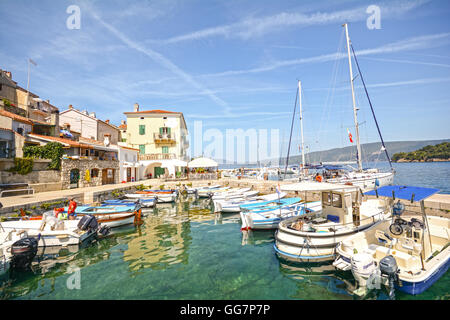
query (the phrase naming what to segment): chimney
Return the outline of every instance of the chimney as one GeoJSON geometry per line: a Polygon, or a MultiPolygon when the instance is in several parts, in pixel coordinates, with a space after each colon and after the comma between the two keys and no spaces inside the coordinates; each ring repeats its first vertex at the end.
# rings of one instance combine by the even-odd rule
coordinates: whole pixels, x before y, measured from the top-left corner
{"type": "Polygon", "coordinates": [[[126,121],[125,120],[121,120],[121,124],[124,125],[126,125],[126,121]]]}
{"type": "Polygon", "coordinates": [[[7,78],[12,79],[12,76],[10,71],[5,71],[5,74],[7,78]]]}
{"type": "Polygon", "coordinates": [[[96,113],[94,112],[92,112],[88,115],[91,117],[96,118],[96,113]]]}
{"type": "Polygon", "coordinates": [[[134,105],[134,112],[138,112],[139,110],[139,105],[140,104],[136,103],[134,105]]]}
{"type": "Polygon", "coordinates": [[[104,121],[106,122],[105,123],[109,124],[110,120],[108,119],[104,121]]]}
{"type": "Polygon", "coordinates": [[[67,107],[70,109],[73,109],[73,106],[71,104],[67,107]]]}

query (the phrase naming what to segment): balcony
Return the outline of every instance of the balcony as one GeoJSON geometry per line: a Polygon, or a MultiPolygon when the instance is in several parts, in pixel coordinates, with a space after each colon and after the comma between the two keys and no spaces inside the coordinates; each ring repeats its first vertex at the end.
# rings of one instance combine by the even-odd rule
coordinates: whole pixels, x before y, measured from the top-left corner
{"type": "Polygon", "coordinates": [[[155,143],[176,143],[176,138],[174,133],[154,133],[154,139],[155,143]]]}
{"type": "Polygon", "coordinates": [[[138,159],[141,160],[167,160],[176,159],[176,155],[173,153],[157,153],[155,154],[142,154],[138,155],[138,159]]]}

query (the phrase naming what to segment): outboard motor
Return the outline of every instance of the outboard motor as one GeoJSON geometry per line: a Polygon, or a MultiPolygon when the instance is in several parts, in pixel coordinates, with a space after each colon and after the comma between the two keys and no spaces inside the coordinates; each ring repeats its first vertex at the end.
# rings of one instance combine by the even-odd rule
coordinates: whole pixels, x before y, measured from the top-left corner
{"type": "Polygon", "coordinates": [[[30,268],[32,260],[36,255],[38,248],[38,241],[40,240],[30,237],[25,237],[15,242],[11,247],[11,255],[12,253],[11,262],[11,268],[15,269],[26,270],[30,268]]]}
{"type": "Polygon", "coordinates": [[[78,229],[85,231],[94,232],[96,232],[98,228],[98,223],[96,218],[92,215],[84,215],[80,220],[77,225],[78,229]]]}
{"type": "Polygon", "coordinates": [[[399,280],[398,279],[398,271],[399,271],[395,258],[391,255],[390,255],[381,259],[379,263],[379,267],[382,274],[387,276],[389,281],[389,295],[390,299],[394,299],[395,298],[394,287],[394,283],[399,280]]]}
{"type": "Polygon", "coordinates": [[[99,230],[98,233],[102,235],[102,236],[106,236],[110,233],[111,229],[111,228],[105,225],[102,225],[99,230]]]}

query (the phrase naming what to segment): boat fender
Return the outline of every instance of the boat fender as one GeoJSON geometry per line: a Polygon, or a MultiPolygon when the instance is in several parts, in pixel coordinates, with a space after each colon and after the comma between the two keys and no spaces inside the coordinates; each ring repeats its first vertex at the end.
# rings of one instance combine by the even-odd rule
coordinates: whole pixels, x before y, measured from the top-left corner
{"type": "Polygon", "coordinates": [[[317,176],[316,177],[316,181],[318,182],[322,182],[322,177],[323,176],[319,175],[317,176]]]}

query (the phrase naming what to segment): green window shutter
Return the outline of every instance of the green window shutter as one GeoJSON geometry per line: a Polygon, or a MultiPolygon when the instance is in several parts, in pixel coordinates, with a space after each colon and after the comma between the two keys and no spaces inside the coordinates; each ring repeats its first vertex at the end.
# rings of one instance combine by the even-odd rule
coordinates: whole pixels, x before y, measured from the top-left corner
{"type": "Polygon", "coordinates": [[[161,126],[159,129],[159,133],[162,134],[163,134],[163,129],[161,126]]]}
{"type": "Polygon", "coordinates": [[[145,145],[139,145],[139,150],[140,154],[145,154],[145,145]]]}
{"type": "Polygon", "coordinates": [[[145,125],[139,125],[139,133],[140,135],[144,135],[145,133],[145,125]]]}
{"type": "Polygon", "coordinates": [[[170,134],[171,133],[171,129],[169,126],[167,129],[167,133],[170,134]]]}
{"type": "Polygon", "coordinates": [[[162,149],[162,153],[163,153],[167,154],[169,150],[168,151],[168,146],[163,146],[162,149]]]}

